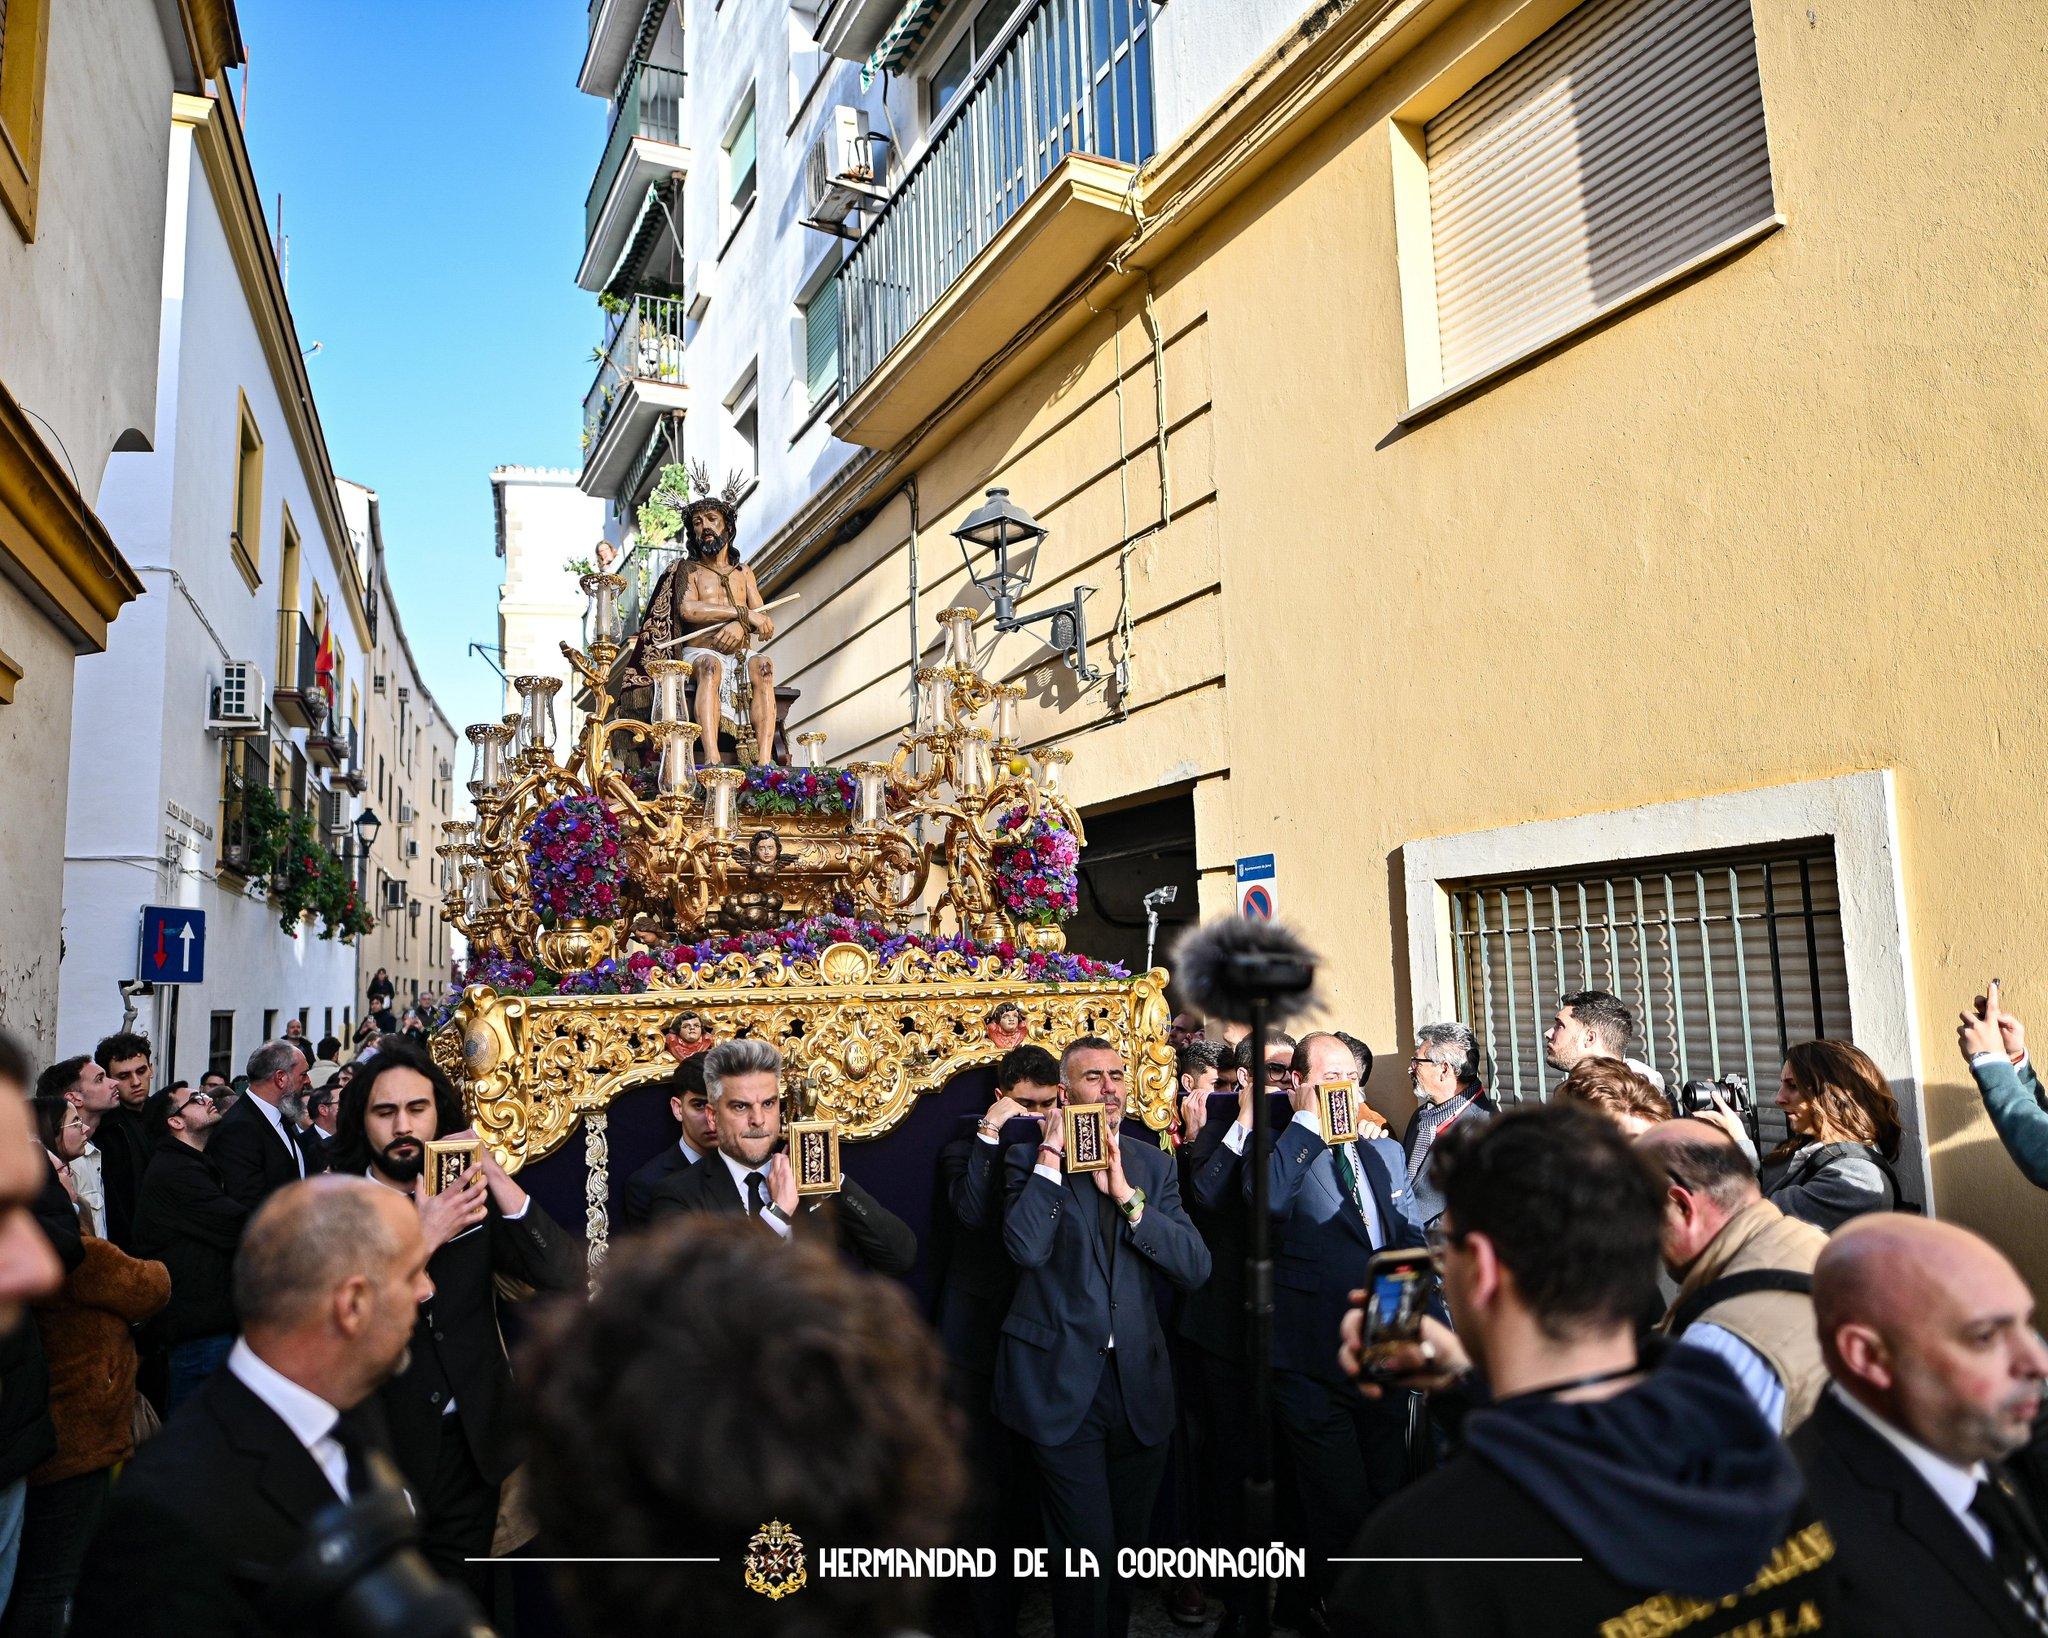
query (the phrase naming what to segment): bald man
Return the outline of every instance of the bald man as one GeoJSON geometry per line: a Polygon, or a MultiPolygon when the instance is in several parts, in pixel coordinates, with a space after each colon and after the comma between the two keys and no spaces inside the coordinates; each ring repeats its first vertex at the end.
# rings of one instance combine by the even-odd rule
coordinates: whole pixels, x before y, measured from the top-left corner
{"type": "Polygon", "coordinates": [[[284,1568],[304,1547],[312,1518],[391,1473],[374,1426],[350,1414],[403,1365],[419,1305],[432,1295],[419,1211],[407,1197],[359,1178],[324,1175],[278,1189],[250,1220],[234,1266],[234,1299],[244,1329],[226,1361],[126,1468],[82,1569],[72,1633],[174,1638],[199,1632],[257,1637],[283,1631],[273,1606],[284,1568]]]}
{"type": "Polygon", "coordinates": [[[1666,1186],[1659,1247],[1666,1270],[1681,1285],[1659,1328],[1683,1346],[1703,1348],[1727,1363],[1772,1429],[1789,1434],[1807,1419],[1829,1379],[1821,1356],[1810,1295],[1812,1270],[1828,1239],[1822,1230],[1785,1214],[1762,1196],[1754,1166],[1724,1129],[1702,1120],[1687,1118],[1661,1122],[1637,1137],[1634,1144],[1666,1186]]]}
{"type": "Polygon", "coordinates": [[[1886,1213],[1855,1220],[1838,1230],[1814,1269],[1813,1303],[1831,1387],[1792,1445],[1808,1477],[1810,1495],[1836,1540],[1846,1631],[1879,1636],[1963,1632],[2031,1638],[2048,1631],[2048,1550],[2038,1521],[2000,1465],[2030,1441],[2048,1373],[2048,1349],[2034,1329],[2033,1299],[2011,1264],[1984,1240],[1951,1224],[1886,1213]]]}

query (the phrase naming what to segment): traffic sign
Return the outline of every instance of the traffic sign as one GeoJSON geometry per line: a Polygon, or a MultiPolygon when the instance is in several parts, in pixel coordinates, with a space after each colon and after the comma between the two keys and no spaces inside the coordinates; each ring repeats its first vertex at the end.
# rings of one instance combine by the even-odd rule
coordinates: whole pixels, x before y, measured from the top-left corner
{"type": "Polygon", "coordinates": [[[1272,920],[1277,912],[1277,894],[1275,856],[1271,854],[1240,857],[1236,862],[1236,881],[1239,915],[1250,919],[1272,920]]]}
{"type": "Polygon", "coordinates": [[[157,984],[203,983],[205,972],[205,914],[203,910],[166,906],[145,906],[142,910],[141,933],[137,978],[157,984]]]}

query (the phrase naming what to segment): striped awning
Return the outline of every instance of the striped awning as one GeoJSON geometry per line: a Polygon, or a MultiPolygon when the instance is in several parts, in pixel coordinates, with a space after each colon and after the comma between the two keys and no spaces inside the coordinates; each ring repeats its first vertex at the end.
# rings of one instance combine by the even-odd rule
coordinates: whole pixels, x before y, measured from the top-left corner
{"type": "Polygon", "coordinates": [[[918,52],[935,30],[949,0],[909,0],[863,65],[861,73],[861,88],[866,91],[880,74],[896,72],[918,52]]]}

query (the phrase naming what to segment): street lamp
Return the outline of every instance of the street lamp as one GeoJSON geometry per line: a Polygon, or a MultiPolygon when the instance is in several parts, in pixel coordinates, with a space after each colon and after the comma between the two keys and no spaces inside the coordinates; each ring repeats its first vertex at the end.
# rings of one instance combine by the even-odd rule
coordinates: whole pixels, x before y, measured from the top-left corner
{"type": "Polygon", "coordinates": [[[352,827],[366,857],[382,827],[382,822],[373,810],[366,808],[355,820],[352,827]]]}
{"type": "Polygon", "coordinates": [[[1076,586],[1071,603],[1028,616],[1018,616],[1015,603],[1029,587],[1039,546],[1049,533],[1030,513],[1011,500],[1007,488],[993,487],[953,534],[961,546],[963,561],[974,584],[991,601],[994,627],[998,633],[1024,629],[1040,623],[1047,624],[1046,644],[1059,652],[1083,683],[1093,683],[1102,674],[1086,661],[1085,599],[1094,593],[1092,587],[1076,586]],[[987,553],[993,560],[993,567],[976,570],[976,552],[987,553]]]}

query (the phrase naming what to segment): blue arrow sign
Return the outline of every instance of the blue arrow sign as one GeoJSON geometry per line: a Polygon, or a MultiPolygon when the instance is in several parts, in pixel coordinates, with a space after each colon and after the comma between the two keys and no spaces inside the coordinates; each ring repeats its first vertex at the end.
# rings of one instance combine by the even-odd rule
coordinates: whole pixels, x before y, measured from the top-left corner
{"type": "Polygon", "coordinates": [[[203,983],[205,972],[205,914],[203,910],[164,906],[145,906],[142,910],[141,933],[137,978],[157,984],[203,983]]]}

